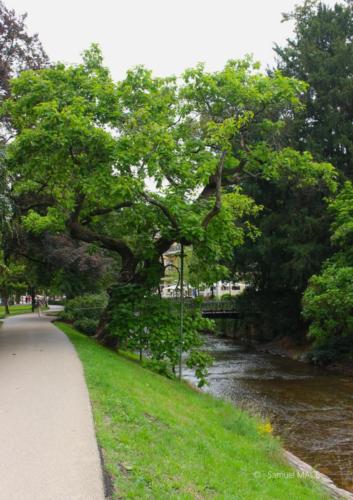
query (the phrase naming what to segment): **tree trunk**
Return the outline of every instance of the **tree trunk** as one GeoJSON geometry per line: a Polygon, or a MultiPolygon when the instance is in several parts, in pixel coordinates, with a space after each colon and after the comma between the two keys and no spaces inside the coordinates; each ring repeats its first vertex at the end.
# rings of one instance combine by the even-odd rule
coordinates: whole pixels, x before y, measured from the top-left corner
{"type": "Polygon", "coordinates": [[[2,300],[5,310],[5,314],[8,315],[10,314],[9,305],[9,300],[7,291],[4,290],[2,294],[2,300]]]}
{"type": "Polygon", "coordinates": [[[35,296],[36,296],[35,289],[33,286],[30,290],[31,299],[31,303],[32,313],[36,312],[35,311],[35,307],[36,303],[35,296]]]}
{"type": "Polygon", "coordinates": [[[106,307],[102,313],[98,324],[96,332],[95,337],[101,344],[113,350],[118,350],[119,341],[118,337],[110,332],[109,327],[112,320],[112,311],[114,306],[113,291],[113,286],[108,291],[108,303],[106,307]]]}
{"type": "Polygon", "coordinates": [[[119,345],[119,341],[118,337],[114,335],[109,331],[109,327],[111,320],[111,316],[109,308],[109,302],[107,306],[103,312],[99,321],[96,332],[95,337],[101,344],[113,350],[117,350],[119,345]]]}
{"type": "Polygon", "coordinates": [[[159,256],[156,256],[154,259],[145,261],[142,269],[139,273],[135,273],[137,261],[129,261],[123,266],[123,270],[120,275],[121,279],[116,284],[112,285],[108,291],[108,303],[100,318],[95,335],[96,339],[105,346],[115,350],[119,348],[119,337],[110,330],[110,325],[113,318],[113,313],[115,305],[119,302],[119,289],[129,286],[144,286],[146,289],[157,288],[164,271],[164,267],[159,260],[159,256]]]}

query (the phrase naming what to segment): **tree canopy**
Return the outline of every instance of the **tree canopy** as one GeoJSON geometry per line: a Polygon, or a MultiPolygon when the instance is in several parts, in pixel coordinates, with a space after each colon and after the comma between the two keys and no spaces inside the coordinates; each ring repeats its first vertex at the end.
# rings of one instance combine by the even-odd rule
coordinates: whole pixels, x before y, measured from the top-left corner
{"type": "Polygon", "coordinates": [[[284,47],[275,46],[275,51],[278,57],[278,67],[286,75],[308,82],[308,91],[303,94],[304,107],[289,124],[288,139],[291,145],[297,149],[310,151],[316,159],[330,162],[346,177],[352,180],[353,174],[352,154],[353,150],[353,110],[352,106],[353,98],[352,76],[353,72],[353,5],[351,1],[338,2],[331,6],[319,1],[306,0],[302,5],[297,6],[293,13],[286,15],[283,19],[294,21],[294,37],[288,40],[284,47]]]}
{"type": "MultiPolygon", "coordinates": [[[[115,84],[104,66],[99,48],[94,45],[84,54],[83,64],[75,66],[58,65],[37,71],[25,71],[11,83],[12,98],[3,106],[17,134],[7,149],[7,165],[11,177],[12,199],[17,208],[18,221],[27,232],[37,235],[47,232],[66,235],[94,249],[101,248],[116,259],[120,270],[116,277],[116,283],[140,285],[153,291],[163,274],[161,255],[176,241],[192,247],[194,255],[208,280],[224,277],[235,247],[258,235],[253,219],[262,209],[263,200],[248,188],[253,179],[263,183],[276,183],[279,189],[331,189],[334,183],[332,166],[313,162],[309,153],[301,154],[282,145],[281,134],[287,118],[298,108],[305,85],[278,72],[266,77],[250,59],[228,62],[222,71],[209,74],[202,65],[186,71],[181,78],[156,78],[142,66],[129,71],[125,79],[115,84]]],[[[110,312],[104,323],[103,333],[113,317],[110,312]]]]}

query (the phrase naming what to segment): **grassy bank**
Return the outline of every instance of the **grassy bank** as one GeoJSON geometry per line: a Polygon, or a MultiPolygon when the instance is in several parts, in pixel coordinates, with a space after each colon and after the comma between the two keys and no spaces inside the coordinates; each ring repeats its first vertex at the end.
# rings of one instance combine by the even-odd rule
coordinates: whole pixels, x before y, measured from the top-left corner
{"type": "MultiPolygon", "coordinates": [[[[15,305],[9,306],[11,316],[21,314],[26,314],[31,312],[32,311],[30,303],[29,305],[25,304],[27,305],[15,305]]],[[[0,306],[0,319],[3,319],[5,316],[5,308],[4,306],[0,306]]]]}
{"type": "Polygon", "coordinates": [[[281,450],[277,441],[265,432],[266,427],[228,403],[194,391],[185,384],[166,379],[141,367],[137,364],[99,346],[91,339],[80,334],[67,324],[56,323],[72,341],[82,361],[93,407],[97,436],[103,451],[106,468],[113,479],[114,489],[113,498],[174,499],[253,499],[269,500],[289,498],[315,500],[327,498],[316,483],[293,476],[292,471],[281,459],[281,450]]]}

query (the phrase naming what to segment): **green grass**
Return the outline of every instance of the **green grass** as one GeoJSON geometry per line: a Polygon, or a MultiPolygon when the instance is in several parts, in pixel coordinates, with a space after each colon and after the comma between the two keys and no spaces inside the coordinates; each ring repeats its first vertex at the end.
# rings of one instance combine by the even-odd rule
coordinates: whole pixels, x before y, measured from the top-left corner
{"type": "Polygon", "coordinates": [[[259,422],[231,404],[193,390],[186,384],[164,378],[143,368],[136,363],[98,345],[95,341],[80,334],[67,324],[57,323],[73,343],[83,364],[92,403],[98,441],[103,450],[106,468],[113,479],[114,489],[113,498],[160,499],[230,499],[253,500],[296,499],[315,500],[329,498],[314,481],[299,478],[281,457],[281,448],[279,442],[269,435],[259,431],[259,422]]]}
{"type": "MultiPolygon", "coordinates": [[[[11,316],[21,314],[26,314],[31,312],[32,311],[30,303],[29,305],[25,304],[27,305],[15,305],[9,306],[11,316]]],[[[4,306],[0,306],[0,319],[3,319],[5,316],[5,308],[4,306]]]]}

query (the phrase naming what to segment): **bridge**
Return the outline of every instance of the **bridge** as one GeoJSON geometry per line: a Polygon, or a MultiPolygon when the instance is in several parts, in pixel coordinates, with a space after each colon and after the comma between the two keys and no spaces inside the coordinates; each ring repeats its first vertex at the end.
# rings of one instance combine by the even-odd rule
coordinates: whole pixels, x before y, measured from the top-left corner
{"type": "Polygon", "coordinates": [[[221,318],[238,318],[239,314],[236,308],[235,302],[231,300],[225,301],[219,301],[213,300],[211,301],[206,301],[201,304],[201,308],[202,316],[205,317],[214,319],[221,318]]]}

